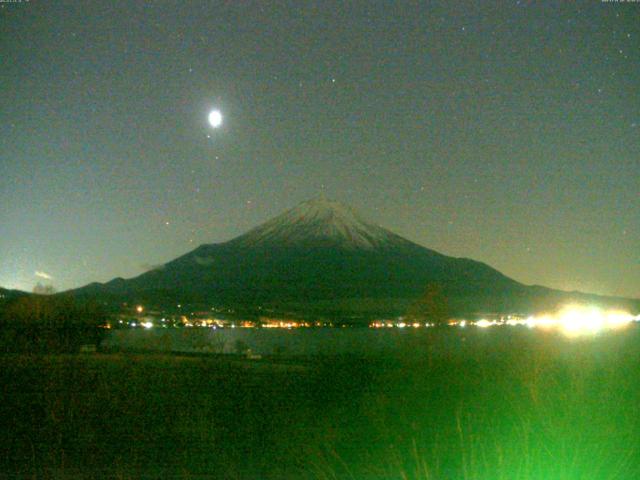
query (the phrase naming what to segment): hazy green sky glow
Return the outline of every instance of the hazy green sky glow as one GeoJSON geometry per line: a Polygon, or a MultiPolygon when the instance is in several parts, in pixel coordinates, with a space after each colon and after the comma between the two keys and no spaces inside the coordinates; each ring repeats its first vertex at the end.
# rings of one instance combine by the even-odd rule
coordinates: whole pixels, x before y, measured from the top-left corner
{"type": "Polygon", "coordinates": [[[30,290],[44,272],[59,290],[136,274],[206,243],[223,241],[320,192],[353,206],[366,217],[410,239],[442,253],[482,260],[518,281],[640,298],[640,3],[564,2],[503,2],[490,7],[483,2],[428,2],[387,4],[383,2],[278,2],[190,2],[34,1],[0,4],[0,129],[0,286],[30,290]],[[214,131],[206,119],[212,108],[221,109],[225,122],[214,131]]]}

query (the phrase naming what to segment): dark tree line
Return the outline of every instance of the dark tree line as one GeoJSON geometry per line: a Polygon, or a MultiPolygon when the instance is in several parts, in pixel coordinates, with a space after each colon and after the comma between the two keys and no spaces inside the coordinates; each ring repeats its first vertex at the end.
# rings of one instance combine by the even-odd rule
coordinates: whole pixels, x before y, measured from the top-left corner
{"type": "Polygon", "coordinates": [[[106,318],[102,309],[95,303],[74,301],[71,297],[30,295],[14,299],[6,303],[0,312],[0,352],[75,352],[84,344],[98,344],[105,330],[106,318]]]}

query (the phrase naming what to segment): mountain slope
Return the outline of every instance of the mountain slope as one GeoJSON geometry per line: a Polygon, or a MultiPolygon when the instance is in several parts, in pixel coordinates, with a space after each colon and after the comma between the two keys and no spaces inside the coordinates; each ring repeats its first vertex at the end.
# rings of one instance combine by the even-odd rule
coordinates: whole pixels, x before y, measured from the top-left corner
{"type": "MultiPolygon", "coordinates": [[[[569,299],[570,294],[537,287],[524,286],[485,264],[467,259],[449,257],[411,242],[379,226],[370,224],[349,208],[339,203],[320,198],[305,202],[236,238],[224,243],[203,245],[157,269],[128,280],[116,279],[104,284],[92,284],[71,292],[75,295],[95,297],[111,302],[134,301],[166,307],[184,304],[207,308],[212,305],[231,306],[249,311],[265,307],[282,312],[323,315],[352,315],[401,314],[409,309],[435,284],[447,301],[452,314],[466,314],[479,311],[526,311],[552,307],[569,299]]],[[[574,294],[571,298],[582,299],[581,294],[574,294]]]]}
{"type": "Polygon", "coordinates": [[[0,286],[0,300],[10,300],[14,298],[31,295],[29,293],[18,290],[14,290],[2,288],[0,286]]]}
{"type": "Polygon", "coordinates": [[[6,307],[16,300],[22,298],[31,296],[31,294],[23,291],[6,289],[0,287],[0,316],[1,316],[6,307]]]}

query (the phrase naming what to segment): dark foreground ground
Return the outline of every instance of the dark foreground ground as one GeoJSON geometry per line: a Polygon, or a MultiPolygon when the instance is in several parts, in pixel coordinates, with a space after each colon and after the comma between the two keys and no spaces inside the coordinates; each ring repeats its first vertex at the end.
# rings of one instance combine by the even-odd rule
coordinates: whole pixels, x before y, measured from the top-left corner
{"type": "Polygon", "coordinates": [[[393,357],[364,359],[346,357],[246,360],[223,357],[195,357],[145,354],[17,355],[0,356],[0,478],[39,478],[332,479],[442,479],[513,480],[640,479],[640,331],[636,328],[591,339],[568,341],[559,336],[513,329],[438,333],[426,343],[424,337],[393,357]],[[439,335],[462,335],[459,348],[446,353],[432,354],[439,335]]]}

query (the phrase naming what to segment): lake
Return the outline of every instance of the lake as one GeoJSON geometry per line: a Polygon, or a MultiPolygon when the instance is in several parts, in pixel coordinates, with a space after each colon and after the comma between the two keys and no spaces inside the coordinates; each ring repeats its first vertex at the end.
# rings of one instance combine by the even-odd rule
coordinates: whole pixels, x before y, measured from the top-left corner
{"type": "MultiPolygon", "coordinates": [[[[300,328],[296,329],[232,328],[215,329],[207,328],[165,328],[112,330],[103,342],[103,347],[122,350],[195,353],[240,353],[249,349],[255,354],[263,355],[310,356],[321,355],[326,356],[351,354],[360,356],[413,355],[427,354],[434,355],[463,355],[468,351],[486,350],[488,355],[497,350],[524,348],[523,345],[539,342],[576,345],[584,342],[603,343],[598,340],[611,334],[605,334],[569,339],[557,332],[531,330],[525,327],[498,326],[486,329],[473,327],[436,329],[430,328],[390,328],[380,329],[351,327],[347,328],[300,328]]],[[[638,331],[634,325],[631,330],[638,331]]]]}

